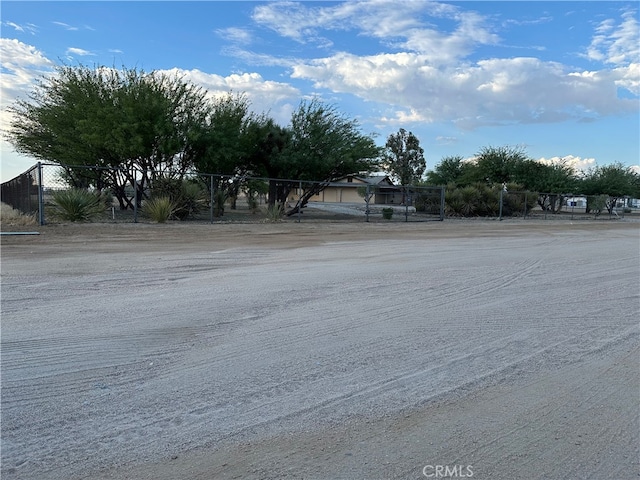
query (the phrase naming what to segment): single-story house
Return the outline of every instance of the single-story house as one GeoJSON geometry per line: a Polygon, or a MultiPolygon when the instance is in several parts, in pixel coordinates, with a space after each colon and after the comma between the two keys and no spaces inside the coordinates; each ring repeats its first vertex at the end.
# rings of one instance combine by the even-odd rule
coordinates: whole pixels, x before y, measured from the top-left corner
{"type": "Polygon", "coordinates": [[[363,194],[368,185],[373,195],[370,200],[370,203],[377,204],[402,204],[402,194],[398,188],[393,183],[389,177],[385,175],[364,176],[358,175],[348,175],[334,181],[321,192],[311,198],[309,202],[347,203],[366,203],[363,194]]]}

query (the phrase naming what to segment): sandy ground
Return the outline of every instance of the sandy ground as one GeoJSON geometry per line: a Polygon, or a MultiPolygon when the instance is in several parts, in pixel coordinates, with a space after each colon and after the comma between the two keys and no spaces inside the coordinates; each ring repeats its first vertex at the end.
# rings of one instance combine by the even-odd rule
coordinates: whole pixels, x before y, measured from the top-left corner
{"type": "Polygon", "coordinates": [[[437,478],[510,479],[639,479],[640,344],[640,224],[631,222],[544,222],[511,220],[409,224],[307,223],[189,225],[110,224],[89,226],[57,225],[38,227],[40,236],[3,236],[1,255],[2,479],[402,479],[437,478]]]}

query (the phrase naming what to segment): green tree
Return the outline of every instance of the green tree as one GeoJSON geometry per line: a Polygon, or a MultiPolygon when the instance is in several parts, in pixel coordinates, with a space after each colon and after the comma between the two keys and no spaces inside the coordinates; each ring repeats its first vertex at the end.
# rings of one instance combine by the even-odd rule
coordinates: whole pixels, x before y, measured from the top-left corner
{"type": "Polygon", "coordinates": [[[527,159],[515,165],[512,177],[514,181],[532,191],[552,193],[572,193],[576,186],[576,179],[574,169],[570,166],[564,163],[546,164],[531,159],[527,159]]]}
{"type": "Polygon", "coordinates": [[[528,158],[523,148],[506,146],[496,147],[484,147],[476,154],[476,166],[472,176],[474,181],[483,182],[490,184],[505,184],[514,181],[515,174],[517,166],[528,159],[528,158]]]}
{"type": "MultiPolygon", "coordinates": [[[[321,192],[331,182],[348,174],[370,172],[376,167],[380,151],[372,138],[359,132],[359,126],[356,121],[348,119],[331,106],[316,99],[301,103],[293,113],[289,128],[290,136],[289,140],[281,153],[273,158],[275,168],[284,178],[304,181],[303,191],[299,193],[295,206],[285,212],[291,216],[305,206],[311,197],[321,192]]],[[[295,187],[297,182],[285,184],[282,198],[286,198],[289,192],[295,187]]]]}
{"type": "Polygon", "coordinates": [[[62,66],[57,68],[54,74],[41,80],[31,94],[24,100],[19,100],[9,108],[14,116],[7,134],[8,140],[18,152],[30,155],[41,160],[66,166],[87,165],[111,168],[102,170],[96,169],[80,178],[78,171],[68,167],[66,174],[71,184],[90,184],[98,189],[110,188],[119,200],[121,208],[133,207],[132,203],[125,190],[126,184],[138,189],[139,201],[156,176],[180,177],[190,168],[194,159],[193,141],[199,134],[201,124],[208,115],[208,104],[203,90],[176,77],[153,72],[147,73],[137,70],[62,66]]]}
{"type": "Polygon", "coordinates": [[[529,159],[518,163],[514,166],[512,177],[514,181],[523,186],[527,190],[538,193],[538,204],[544,210],[549,210],[554,213],[559,211],[565,198],[565,194],[570,194],[575,193],[577,185],[575,173],[573,168],[565,163],[546,164],[533,160],[529,159]]]}
{"type": "Polygon", "coordinates": [[[475,168],[475,165],[468,162],[465,162],[463,156],[446,156],[448,157],[443,157],[439,164],[435,166],[434,170],[427,172],[427,184],[446,186],[444,185],[455,184],[460,185],[471,169],[475,168]]]}
{"type": "Polygon", "coordinates": [[[214,201],[214,216],[218,217],[224,215],[224,206],[227,199],[236,197],[242,180],[246,174],[242,141],[246,125],[251,114],[249,110],[249,103],[245,95],[230,93],[212,102],[211,109],[196,137],[195,145],[194,166],[198,172],[219,175],[212,178],[213,182],[207,182],[207,188],[215,190],[214,201]]]}
{"type": "Polygon", "coordinates": [[[426,162],[424,156],[424,150],[420,146],[419,140],[412,132],[408,132],[402,128],[395,134],[389,135],[386,142],[382,157],[382,168],[404,186],[413,185],[421,180],[426,168],[426,162]]]}
{"type": "Polygon", "coordinates": [[[245,160],[246,152],[243,144],[248,124],[252,115],[249,109],[249,103],[245,95],[229,93],[213,102],[211,110],[198,141],[199,153],[194,163],[197,170],[202,173],[213,173],[223,175],[237,175],[245,173],[245,160]]]}
{"type": "Polygon", "coordinates": [[[579,183],[580,191],[588,196],[588,201],[587,210],[591,208],[589,200],[591,196],[607,195],[608,199],[605,206],[609,213],[612,213],[619,199],[627,196],[635,198],[640,197],[640,175],[629,167],[626,167],[620,163],[615,163],[610,165],[594,168],[587,171],[579,183]]]}
{"type": "Polygon", "coordinates": [[[291,132],[287,129],[276,124],[274,120],[265,116],[255,118],[248,126],[248,143],[250,147],[247,159],[254,176],[265,177],[269,178],[267,191],[268,195],[268,205],[273,209],[277,203],[283,204],[286,198],[284,182],[277,180],[286,178],[289,173],[285,168],[284,162],[280,162],[280,158],[291,139],[291,132]]]}

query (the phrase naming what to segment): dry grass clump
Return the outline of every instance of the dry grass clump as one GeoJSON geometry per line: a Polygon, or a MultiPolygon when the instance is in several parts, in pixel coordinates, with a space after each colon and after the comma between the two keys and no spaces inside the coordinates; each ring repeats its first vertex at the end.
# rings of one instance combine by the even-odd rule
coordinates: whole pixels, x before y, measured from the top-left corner
{"type": "Polygon", "coordinates": [[[4,203],[0,203],[0,225],[15,226],[19,226],[36,225],[37,221],[34,215],[26,215],[19,211],[4,203]]]}
{"type": "Polygon", "coordinates": [[[148,200],[143,204],[142,209],[143,213],[157,223],[166,223],[176,210],[176,204],[167,196],[162,196],[148,200]]]}

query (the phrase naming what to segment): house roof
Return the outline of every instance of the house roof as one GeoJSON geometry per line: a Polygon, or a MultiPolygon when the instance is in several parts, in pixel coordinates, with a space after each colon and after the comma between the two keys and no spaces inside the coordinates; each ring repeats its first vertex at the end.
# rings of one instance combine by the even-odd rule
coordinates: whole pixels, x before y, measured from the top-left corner
{"type": "Polygon", "coordinates": [[[386,175],[355,175],[347,175],[336,180],[331,183],[346,183],[350,179],[355,180],[363,184],[376,185],[381,186],[379,185],[393,186],[393,183],[390,178],[386,175]]]}

